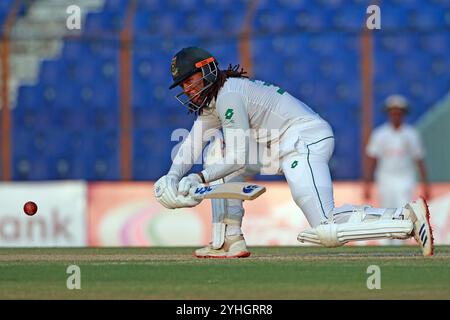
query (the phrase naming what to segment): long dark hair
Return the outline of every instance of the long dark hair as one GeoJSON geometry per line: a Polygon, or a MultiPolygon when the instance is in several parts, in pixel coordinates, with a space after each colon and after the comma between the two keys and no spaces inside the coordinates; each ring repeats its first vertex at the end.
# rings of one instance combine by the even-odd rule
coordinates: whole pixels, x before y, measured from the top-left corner
{"type": "MultiPolygon", "coordinates": [[[[205,89],[204,95],[206,96],[206,100],[203,108],[209,106],[210,102],[214,99],[216,99],[219,91],[222,87],[228,78],[248,78],[247,73],[243,68],[241,68],[239,64],[232,66],[230,63],[226,70],[219,70],[217,78],[215,82],[206,90],[205,89]]],[[[201,115],[201,109],[200,112],[201,115]]]]}

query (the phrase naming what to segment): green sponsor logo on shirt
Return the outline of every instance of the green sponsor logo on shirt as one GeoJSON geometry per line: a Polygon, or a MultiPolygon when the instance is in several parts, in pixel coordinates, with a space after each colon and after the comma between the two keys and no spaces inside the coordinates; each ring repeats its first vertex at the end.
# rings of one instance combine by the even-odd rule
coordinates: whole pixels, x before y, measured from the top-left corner
{"type": "Polygon", "coordinates": [[[225,119],[229,120],[233,117],[234,113],[233,109],[229,108],[228,110],[227,108],[225,115],[225,119]]]}
{"type": "Polygon", "coordinates": [[[298,162],[296,159],[293,163],[292,161],[291,168],[295,168],[298,164],[298,162]]]}

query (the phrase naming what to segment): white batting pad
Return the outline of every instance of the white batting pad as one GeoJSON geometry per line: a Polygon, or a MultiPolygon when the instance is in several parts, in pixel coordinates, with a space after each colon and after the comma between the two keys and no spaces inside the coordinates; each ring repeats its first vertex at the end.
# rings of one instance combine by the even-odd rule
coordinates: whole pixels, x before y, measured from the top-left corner
{"type": "Polygon", "coordinates": [[[302,243],[307,242],[322,245],[328,247],[335,247],[340,246],[350,241],[356,241],[387,238],[392,239],[406,239],[410,237],[413,229],[413,223],[409,220],[379,220],[369,222],[334,224],[323,224],[318,226],[318,227],[306,230],[300,233],[297,238],[302,243]]]}

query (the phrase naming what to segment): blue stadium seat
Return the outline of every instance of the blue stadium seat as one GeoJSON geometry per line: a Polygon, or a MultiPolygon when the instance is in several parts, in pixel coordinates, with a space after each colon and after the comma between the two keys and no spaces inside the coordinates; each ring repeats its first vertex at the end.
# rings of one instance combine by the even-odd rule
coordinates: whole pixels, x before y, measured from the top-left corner
{"type": "MultiPolygon", "coordinates": [[[[450,1],[446,0],[431,0],[429,1],[435,5],[437,5],[445,9],[450,9],[450,1]]],[[[415,1],[419,1],[421,0],[417,0],[415,1]]]]}
{"type": "Polygon", "coordinates": [[[310,40],[310,36],[301,34],[303,35],[283,36],[277,36],[273,38],[270,42],[271,48],[277,56],[279,55],[281,59],[290,58],[297,59],[301,60],[303,57],[308,55],[307,52],[308,48],[307,45],[310,40]]]}
{"type": "Polygon", "coordinates": [[[172,10],[170,11],[181,10],[181,11],[188,10],[198,10],[198,9],[201,5],[202,4],[200,0],[168,0],[166,5],[172,10]]]}
{"type": "Polygon", "coordinates": [[[189,33],[194,33],[200,36],[218,36],[223,34],[224,26],[224,19],[223,15],[221,11],[213,10],[207,11],[192,11],[186,14],[185,21],[185,30],[189,33]]]}
{"type": "Polygon", "coordinates": [[[171,137],[172,129],[166,128],[154,129],[156,128],[135,128],[133,135],[133,177],[138,180],[147,179],[157,179],[168,171],[171,161],[171,157],[172,147],[176,144],[171,141],[171,137]],[[162,141],[165,143],[160,143],[162,141]]]}
{"type": "MultiPolygon", "coordinates": [[[[162,138],[161,128],[146,127],[148,128],[135,128],[133,131],[133,154],[138,155],[157,155],[162,154],[166,150],[165,145],[170,142],[170,135],[168,139],[166,137],[162,138]]],[[[167,131],[166,129],[163,131],[167,131]]]]}
{"type": "Polygon", "coordinates": [[[270,33],[278,33],[284,31],[295,28],[295,13],[291,11],[286,10],[273,10],[267,9],[258,12],[254,20],[254,27],[255,31],[259,32],[270,33]]]}
{"type": "Polygon", "coordinates": [[[156,110],[147,106],[141,107],[133,107],[133,124],[135,128],[157,128],[166,126],[167,117],[166,113],[161,110],[156,110]]]}
{"type": "Polygon", "coordinates": [[[104,4],[103,10],[109,12],[125,12],[127,8],[127,5],[129,1],[125,0],[106,0],[104,4]]]}
{"type": "Polygon", "coordinates": [[[417,36],[411,35],[412,34],[407,35],[403,34],[397,34],[393,35],[383,35],[376,39],[380,42],[381,49],[394,53],[399,54],[408,54],[417,50],[418,45],[417,36]]]}
{"type": "Polygon", "coordinates": [[[89,53],[93,55],[96,58],[102,58],[111,61],[118,62],[119,50],[120,46],[119,41],[119,36],[113,36],[100,40],[85,43],[89,48],[89,53]]]}
{"type": "Polygon", "coordinates": [[[432,71],[431,69],[432,74],[436,76],[437,77],[443,77],[448,79],[450,76],[450,60],[444,55],[434,55],[432,58],[432,71]]]}
{"type": "Polygon", "coordinates": [[[101,66],[100,65],[100,59],[93,59],[91,56],[89,59],[85,59],[77,61],[76,64],[74,64],[76,72],[75,74],[76,80],[79,83],[84,84],[93,82],[97,82],[97,78],[100,73],[101,66]]]}
{"type": "Polygon", "coordinates": [[[312,1],[307,1],[313,3],[314,6],[317,7],[321,7],[327,9],[334,9],[341,8],[346,5],[347,2],[350,2],[347,0],[316,0],[312,1]]]}
{"type": "Polygon", "coordinates": [[[239,51],[237,41],[226,41],[222,42],[218,42],[212,43],[207,46],[209,52],[216,58],[219,63],[219,69],[227,69],[229,64],[235,65],[240,63],[239,58],[239,51]]]}
{"type": "Polygon", "coordinates": [[[221,30],[227,30],[227,34],[232,35],[233,35],[237,34],[243,30],[244,21],[245,17],[245,10],[241,8],[235,7],[237,6],[233,6],[231,7],[226,9],[222,11],[221,12],[221,13],[223,17],[223,29],[221,30]]]}
{"type": "Polygon", "coordinates": [[[133,158],[133,171],[132,175],[134,180],[139,181],[147,180],[151,180],[155,181],[167,173],[170,167],[171,162],[170,156],[160,157],[156,157],[138,156],[133,158]]]}
{"type": "Polygon", "coordinates": [[[54,124],[56,118],[53,112],[48,108],[27,108],[20,106],[12,109],[12,122],[14,127],[20,128],[26,130],[41,127],[47,127],[54,124]]]}
{"type": "Polygon", "coordinates": [[[347,64],[345,60],[325,58],[321,60],[319,64],[319,68],[321,75],[324,79],[332,80],[344,80],[350,76],[354,72],[350,68],[355,64],[347,64]]]}
{"type": "Polygon", "coordinates": [[[4,0],[0,2],[0,12],[8,12],[12,7],[15,1],[16,0],[4,0]]]}
{"type": "Polygon", "coordinates": [[[295,21],[295,27],[304,30],[309,30],[313,31],[318,30],[325,30],[332,27],[332,20],[334,16],[334,12],[328,9],[315,6],[307,9],[293,12],[295,21]]]}
{"type": "Polygon", "coordinates": [[[63,43],[62,55],[62,59],[69,60],[77,60],[82,59],[86,56],[90,54],[89,49],[85,40],[81,39],[65,39],[63,43]]]}
{"type": "Polygon", "coordinates": [[[147,81],[154,83],[157,83],[162,80],[168,80],[171,76],[170,71],[170,67],[171,57],[167,55],[157,51],[145,53],[137,53],[133,55],[133,73],[136,79],[147,81]]]}
{"type": "Polygon", "coordinates": [[[152,19],[152,14],[151,12],[144,9],[142,11],[140,10],[135,13],[134,20],[134,30],[140,33],[141,35],[154,32],[156,31],[156,28],[154,24],[154,19],[152,19]]]}
{"type": "Polygon", "coordinates": [[[106,12],[89,12],[86,17],[85,24],[84,33],[87,34],[94,35],[117,34],[123,29],[125,12],[106,12]]]}
{"type": "Polygon", "coordinates": [[[396,58],[395,60],[396,55],[390,51],[381,49],[374,51],[374,64],[373,69],[376,83],[378,82],[395,68],[396,62],[396,58]]]}
{"type": "MultiPolygon", "coordinates": [[[[421,0],[389,0],[393,6],[401,6],[408,9],[414,9],[422,7],[424,4],[425,3],[421,0]]],[[[436,0],[432,0],[434,1],[436,0]]],[[[447,0],[443,0],[445,1],[447,0]]]]}
{"type": "Polygon", "coordinates": [[[282,8],[290,10],[299,10],[308,8],[308,5],[309,1],[305,0],[278,0],[278,2],[282,8]]]}
{"type": "Polygon", "coordinates": [[[117,109],[119,105],[119,91],[117,83],[93,83],[89,85],[84,85],[82,88],[82,97],[83,105],[86,107],[98,108],[117,109]]]}
{"type": "MultiPolygon", "coordinates": [[[[166,11],[164,12],[159,12],[151,14],[152,24],[152,30],[157,30],[157,33],[163,35],[172,35],[177,34],[184,33],[186,29],[186,19],[187,13],[180,11],[166,11]]],[[[139,32],[136,29],[135,32],[139,32]]]]}
{"type": "Polygon", "coordinates": [[[95,153],[98,156],[104,156],[116,152],[119,146],[119,126],[117,126],[113,129],[95,130],[87,130],[86,133],[90,136],[94,143],[95,153]]]}
{"type": "Polygon", "coordinates": [[[39,152],[43,150],[43,147],[39,144],[36,146],[34,143],[33,135],[35,132],[35,130],[29,129],[24,130],[24,128],[19,126],[14,126],[12,132],[12,154],[15,155],[22,155],[20,156],[31,155],[39,151],[39,152]]]}
{"type": "Polygon", "coordinates": [[[398,73],[406,79],[415,78],[421,78],[424,72],[431,70],[431,58],[427,53],[417,51],[417,52],[407,54],[403,55],[397,57],[396,69],[398,73]]]}
{"type": "Polygon", "coordinates": [[[337,34],[329,33],[331,34],[319,34],[312,37],[309,43],[310,50],[312,50],[312,54],[317,54],[323,56],[333,56],[337,54],[345,47],[347,40],[343,35],[337,34]]]}
{"type": "Polygon", "coordinates": [[[382,3],[380,6],[381,22],[381,26],[382,30],[397,29],[402,29],[408,27],[408,21],[409,13],[407,9],[403,6],[394,6],[387,4],[382,3]]]}
{"type": "Polygon", "coordinates": [[[20,155],[13,157],[13,180],[18,181],[27,181],[48,180],[50,179],[49,166],[47,158],[40,155],[25,156],[20,155]]]}
{"type": "Polygon", "coordinates": [[[141,0],[137,1],[137,9],[136,11],[138,12],[146,10],[148,11],[151,10],[164,10],[165,8],[166,1],[154,0],[141,0]]]}
{"type": "Polygon", "coordinates": [[[86,164],[87,168],[88,174],[91,178],[90,180],[100,180],[100,181],[104,180],[111,181],[118,180],[121,178],[120,171],[120,160],[117,152],[106,156],[100,157],[99,156],[95,157],[90,161],[86,164]]]}
{"type": "Polygon", "coordinates": [[[270,54],[273,49],[272,45],[272,41],[273,41],[272,37],[257,37],[259,38],[254,38],[251,43],[252,51],[253,58],[261,57],[265,55],[270,54]]]}
{"type": "Polygon", "coordinates": [[[337,99],[337,103],[341,103],[344,104],[350,108],[358,108],[361,104],[361,95],[362,97],[361,88],[361,83],[358,78],[354,77],[348,77],[347,79],[339,81],[334,85],[335,90],[334,95],[335,93],[337,99]]]}
{"type": "Polygon", "coordinates": [[[430,53],[437,54],[447,54],[450,50],[450,37],[448,32],[432,32],[434,33],[420,35],[420,43],[422,48],[426,51],[430,53]]]}
{"type": "Polygon", "coordinates": [[[275,84],[279,84],[282,73],[279,71],[283,69],[283,65],[281,61],[276,61],[276,63],[268,63],[266,58],[262,57],[254,58],[253,67],[253,78],[259,80],[269,82],[275,84]]]}
{"type": "Polygon", "coordinates": [[[412,28],[420,30],[426,30],[431,29],[442,28],[450,24],[446,20],[446,12],[439,7],[427,6],[423,5],[411,12],[409,25],[412,28]]]}
{"type": "Polygon", "coordinates": [[[150,82],[146,83],[138,82],[134,81],[133,85],[132,96],[132,108],[141,109],[153,109],[154,106],[157,106],[153,95],[151,89],[154,85],[150,82]]]}
{"type": "Polygon", "coordinates": [[[17,107],[30,109],[31,108],[38,108],[44,105],[44,102],[42,92],[43,88],[39,85],[34,86],[32,85],[22,85],[19,87],[18,96],[17,107]]]}
{"type": "Polygon", "coordinates": [[[150,89],[152,92],[154,99],[154,106],[157,108],[170,107],[179,102],[177,102],[174,97],[175,93],[173,90],[168,91],[168,85],[171,81],[168,81],[164,84],[158,84],[151,88],[150,89]]]}
{"type": "Polygon", "coordinates": [[[418,105],[417,115],[422,114],[425,110],[425,108],[429,108],[445,95],[449,90],[450,81],[443,81],[443,79],[437,79],[431,75],[427,74],[422,76],[422,78],[412,81],[408,83],[409,92],[409,96],[411,96],[412,103],[418,105]]]}
{"type": "MultiPolygon", "coordinates": [[[[191,13],[183,11],[164,11],[145,10],[141,11],[138,11],[134,17],[134,30],[135,34],[152,36],[159,35],[171,35],[169,36],[185,34],[187,26],[186,21],[191,13]]],[[[194,30],[195,32],[200,30],[194,30]]]]}
{"type": "Polygon", "coordinates": [[[72,155],[62,155],[58,156],[53,156],[48,159],[49,164],[49,168],[50,174],[52,178],[57,180],[80,179],[85,179],[85,173],[84,166],[85,162],[79,157],[75,157],[72,155]]]}
{"type": "MultiPolygon", "coordinates": [[[[11,10],[14,4],[14,0],[3,0],[5,1],[0,1],[0,26],[2,29],[3,31],[4,24],[6,20],[8,14],[11,10]]],[[[19,10],[19,16],[24,14],[23,13],[23,12],[20,8],[19,10]]],[[[23,8],[23,4],[19,4],[22,6],[23,8]]]]}
{"type": "Polygon", "coordinates": [[[65,130],[57,129],[50,127],[46,128],[38,127],[29,130],[25,130],[15,127],[13,133],[14,149],[16,154],[28,155],[32,156],[37,154],[44,155],[48,155],[62,152],[67,146],[65,138],[65,130]]]}
{"type": "Polygon", "coordinates": [[[332,19],[334,28],[347,30],[361,30],[366,28],[366,22],[367,16],[365,8],[363,8],[355,6],[339,8],[335,14],[334,14],[332,19]]]}
{"type": "Polygon", "coordinates": [[[82,87],[75,83],[68,84],[64,82],[60,82],[47,88],[46,101],[52,106],[56,108],[71,108],[78,109],[82,104],[82,87]]]}
{"type": "Polygon", "coordinates": [[[281,10],[280,2],[279,4],[278,1],[270,0],[259,0],[257,10],[264,10],[273,11],[277,11],[281,10]]]}
{"type": "Polygon", "coordinates": [[[303,81],[310,79],[312,80],[319,76],[319,61],[320,61],[318,57],[310,54],[306,54],[298,57],[287,58],[284,62],[284,68],[282,69],[284,72],[284,76],[292,81],[298,80],[303,81]]]}
{"type": "Polygon", "coordinates": [[[1,25],[3,29],[3,27],[4,23],[7,17],[6,13],[4,12],[0,12],[0,27],[1,25]]]}
{"type": "Polygon", "coordinates": [[[120,122],[119,109],[117,108],[108,107],[104,108],[100,107],[101,108],[86,109],[84,113],[87,113],[88,122],[88,126],[97,130],[101,130],[114,129],[118,128],[120,126],[120,122]]]}
{"type": "Polygon", "coordinates": [[[47,84],[51,84],[53,85],[57,83],[67,79],[68,72],[67,67],[64,60],[45,60],[41,62],[40,74],[39,82],[47,84]]]}
{"type": "Polygon", "coordinates": [[[200,5],[203,8],[214,9],[227,10],[231,8],[234,8],[240,11],[245,11],[246,9],[247,1],[245,0],[201,0],[200,5]]]}

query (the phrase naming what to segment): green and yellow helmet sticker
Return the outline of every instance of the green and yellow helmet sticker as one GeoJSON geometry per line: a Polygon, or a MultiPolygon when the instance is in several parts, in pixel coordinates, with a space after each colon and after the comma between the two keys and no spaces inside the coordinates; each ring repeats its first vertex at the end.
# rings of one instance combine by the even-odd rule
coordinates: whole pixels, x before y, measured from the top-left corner
{"type": "Polygon", "coordinates": [[[172,59],[171,66],[171,72],[173,77],[177,77],[179,73],[178,68],[176,66],[176,62],[177,58],[176,56],[172,59]]]}

